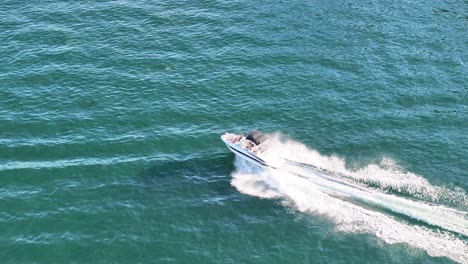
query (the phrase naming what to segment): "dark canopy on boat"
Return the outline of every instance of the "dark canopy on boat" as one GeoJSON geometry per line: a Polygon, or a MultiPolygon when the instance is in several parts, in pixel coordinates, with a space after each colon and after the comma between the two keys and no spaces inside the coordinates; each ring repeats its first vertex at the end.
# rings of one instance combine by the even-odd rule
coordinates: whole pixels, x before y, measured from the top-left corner
{"type": "Polygon", "coordinates": [[[258,145],[264,142],[268,139],[268,137],[267,135],[260,132],[256,130],[254,130],[247,135],[246,139],[247,139],[253,142],[257,145],[258,145]]]}

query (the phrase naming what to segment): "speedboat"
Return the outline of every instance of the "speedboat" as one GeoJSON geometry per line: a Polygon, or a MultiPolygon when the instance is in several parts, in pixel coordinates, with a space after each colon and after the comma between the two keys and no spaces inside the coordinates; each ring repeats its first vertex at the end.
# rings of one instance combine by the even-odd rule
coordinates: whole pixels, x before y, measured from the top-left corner
{"type": "Polygon", "coordinates": [[[242,134],[237,134],[227,133],[221,136],[222,141],[224,142],[229,149],[231,151],[237,156],[253,164],[263,167],[274,167],[273,165],[268,163],[265,159],[266,155],[268,151],[268,146],[267,142],[269,138],[266,134],[261,133],[260,131],[254,130],[246,136],[242,134]]]}

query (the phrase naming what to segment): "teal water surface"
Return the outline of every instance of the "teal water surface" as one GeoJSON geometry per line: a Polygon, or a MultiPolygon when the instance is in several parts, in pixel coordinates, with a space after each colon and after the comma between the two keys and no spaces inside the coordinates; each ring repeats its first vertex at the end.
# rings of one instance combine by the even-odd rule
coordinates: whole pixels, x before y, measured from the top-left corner
{"type": "MultiPolygon", "coordinates": [[[[231,184],[232,173],[238,169],[234,164],[234,155],[225,148],[218,137],[225,132],[242,133],[256,128],[269,133],[279,133],[325,155],[335,155],[345,160],[348,168],[355,170],[390,159],[403,171],[413,173],[448,192],[443,199],[429,201],[467,212],[468,168],[468,104],[467,35],[468,2],[464,1],[278,1],[6,1],[0,3],[0,253],[2,263],[396,263],[448,263],[468,261],[467,236],[448,233],[464,243],[465,248],[455,254],[434,254],[429,250],[405,243],[390,243],[373,232],[347,232],[336,228],[337,222],[324,214],[298,211],[287,199],[262,199],[246,194],[231,184]]],[[[400,195],[413,199],[420,199],[409,192],[400,195]]],[[[427,225],[402,217],[412,225],[427,225]]]]}

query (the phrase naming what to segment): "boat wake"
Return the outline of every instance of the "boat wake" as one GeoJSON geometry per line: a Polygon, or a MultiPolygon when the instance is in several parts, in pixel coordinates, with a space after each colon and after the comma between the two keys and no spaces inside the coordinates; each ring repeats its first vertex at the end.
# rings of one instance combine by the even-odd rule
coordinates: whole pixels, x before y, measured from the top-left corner
{"type": "Polygon", "coordinates": [[[291,140],[285,141],[276,136],[269,140],[270,149],[283,157],[287,162],[279,169],[259,169],[240,159],[236,159],[236,170],[233,174],[232,185],[241,192],[258,197],[270,199],[275,198],[279,199],[286,205],[299,211],[324,216],[334,222],[338,231],[373,234],[388,243],[406,243],[411,246],[423,249],[433,256],[444,256],[461,263],[468,263],[468,246],[466,240],[468,236],[468,219],[466,195],[463,190],[452,190],[432,185],[422,177],[413,173],[403,171],[390,160],[384,160],[383,164],[373,164],[355,171],[347,170],[344,159],[322,155],[316,151],[309,149],[304,145],[291,140]],[[455,206],[450,207],[442,202],[450,199],[455,206]]]}

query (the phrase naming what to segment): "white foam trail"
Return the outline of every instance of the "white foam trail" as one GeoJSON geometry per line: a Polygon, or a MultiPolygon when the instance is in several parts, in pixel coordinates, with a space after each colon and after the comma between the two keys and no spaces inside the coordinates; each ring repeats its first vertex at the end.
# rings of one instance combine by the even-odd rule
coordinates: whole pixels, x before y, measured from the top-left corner
{"type": "Polygon", "coordinates": [[[176,158],[182,159],[187,158],[184,156],[178,157],[174,155],[159,155],[157,156],[125,156],[113,157],[91,158],[85,158],[63,159],[57,160],[35,161],[8,161],[4,163],[0,163],[0,171],[14,170],[23,169],[30,169],[63,168],[77,166],[85,166],[108,165],[112,165],[122,163],[127,163],[143,161],[170,160],[176,160],[176,158]]]}
{"type": "Polygon", "coordinates": [[[468,236],[468,214],[458,210],[439,205],[423,203],[424,202],[407,199],[393,195],[383,193],[379,191],[367,188],[367,189],[357,185],[348,184],[345,182],[339,182],[328,180],[326,175],[320,175],[321,173],[310,169],[291,166],[285,166],[281,171],[287,171],[296,175],[303,177],[316,185],[322,191],[332,195],[337,195],[348,198],[351,198],[356,201],[382,208],[411,217],[411,218],[461,234],[468,236]]]}
{"type": "Polygon", "coordinates": [[[383,190],[390,190],[399,193],[408,194],[417,198],[433,202],[444,200],[468,210],[468,196],[465,191],[460,188],[456,189],[450,189],[443,187],[432,185],[423,177],[414,173],[405,171],[389,158],[383,158],[380,164],[370,164],[362,168],[355,171],[346,168],[346,163],[344,159],[336,156],[331,156],[321,155],[318,151],[310,149],[298,142],[291,140],[282,140],[280,134],[276,134],[269,143],[274,151],[273,155],[277,155],[289,160],[310,165],[323,170],[335,177],[348,179],[360,183],[368,184],[383,190]]]}
{"type": "MultiPolygon", "coordinates": [[[[342,181],[330,181],[327,177],[331,177],[336,171],[348,173],[351,177],[359,173],[346,170],[343,160],[336,157],[321,156],[318,152],[307,149],[304,145],[291,141],[284,142],[277,140],[271,140],[270,147],[275,151],[279,151],[285,156],[298,162],[313,164],[328,171],[322,175],[318,172],[305,167],[286,165],[279,169],[254,170],[243,161],[236,160],[237,171],[233,173],[232,185],[236,187],[241,192],[263,198],[283,198],[284,203],[291,206],[302,212],[309,212],[325,216],[335,222],[338,230],[348,232],[360,232],[373,234],[388,243],[407,243],[411,246],[423,249],[433,256],[444,256],[461,263],[468,263],[468,246],[466,242],[460,235],[468,236],[468,218],[466,212],[438,205],[430,204],[383,193],[377,190],[342,181]],[[436,229],[423,225],[411,224],[406,219],[384,212],[382,208],[458,233],[459,235],[436,229]],[[362,203],[372,206],[362,206],[362,203]]],[[[408,173],[403,176],[395,176],[406,180],[407,190],[414,190],[416,194],[429,190],[437,192],[437,188],[418,175],[408,173]]],[[[385,168],[379,167],[380,177],[394,177],[396,173],[385,174],[385,168]]],[[[393,184],[399,184],[395,178],[386,183],[393,184]]],[[[379,182],[387,182],[384,178],[379,182]]]]}

